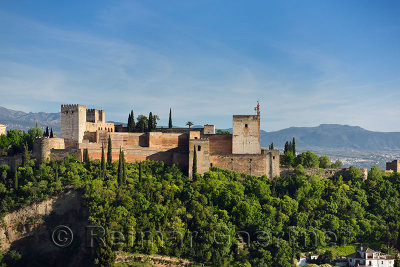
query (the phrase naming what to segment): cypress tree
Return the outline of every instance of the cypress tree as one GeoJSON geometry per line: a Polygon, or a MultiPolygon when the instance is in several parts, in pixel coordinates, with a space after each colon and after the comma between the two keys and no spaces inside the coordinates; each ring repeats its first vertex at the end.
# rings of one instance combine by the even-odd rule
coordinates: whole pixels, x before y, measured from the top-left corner
{"type": "Polygon", "coordinates": [[[149,132],[153,130],[154,126],[153,125],[153,118],[154,120],[152,113],[152,112],[149,113],[148,122],[148,130],[149,132]]]}
{"type": "Polygon", "coordinates": [[[90,161],[88,149],[85,149],[84,161],[85,163],[89,163],[90,161]]]}
{"type": "Polygon", "coordinates": [[[55,169],[55,180],[57,184],[60,182],[58,170],[59,168],[58,164],[56,162],[55,169]]]}
{"type": "Polygon", "coordinates": [[[294,156],[296,156],[296,148],[295,141],[295,137],[293,137],[292,146],[292,151],[294,156]]]}
{"type": "Polygon", "coordinates": [[[2,181],[4,185],[6,185],[7,177],[7,172],[5,169],[2,173],[2,177],[1,175],[2,179],[2,181]]]}
{"type": "Polygon", "coordinates": [[[288,151],[293,152],[293,146],[291,141],[290,140],[288,147],[288,151]]]}
{"type": "Polygon", "coordinates": [[[101,164],[101,173],[104,178],[105,172],[105,167],[106,169],[105,162],[105,155],[104,148],[104,144],[102,144],[102,149],[101,164]]]}
{"type": "Polygon", "coordinates": [[[156,129],[157,127],[157,119],[159,119],[158,115],[153,115],[153,129],[156,129]]]}
{"type": "Polygon", "coordinates": [[[50,134],[50,138],[54,138],[53,129],[51,128],[50,134]]]}
{"type": "Polygon", "coordinates": [[[124,152],[122,152],[122,162],[123,168],[122,183],[125,184],[126,182],[126,177],[127,173],[126,166],[126,160],[125,162],[124,152]]]}
{"type": "Polygon", "coordinates": [[[132,109],[131,111],[131,122],[132,132],[134,132],[135,128],[135,124],[134,113],[132,109]]]}
{"type": "Polygon", "coordinates": [[[170,107],[169,120],[168,128],[172,128],[172,112],[170,107]]]}
{"type": "Polygon", "coordinates": [[[107,158],[107,162],[110,169],[112,165],[112,143],[110,135],[109,134],[108,141],[108,145],[107,158]]]}
{"type": "Polygon", "coordinates": [[[45,137],[49,137],[49,130],[48,125],[46,128],[45,137]]]}
{"type": "Polygon", "coordinates": [[[196,146],[194,146],[193,162],[192,173],[192,178],[194,178],[196,173],[197,173],[197,157],[196,146]]]}
{"type": "Polygon", "coordinates": [[[18,169],[16,166],[14,173],[14,189],[17,190],[18,190],[18,169]]]}
{"type": "Polygon", "coordinates": [[[131,116],[129,113],[128,117],[127,126],[128,132],[130,132],[131,126],[131,116]]]}
{"type": "Polygon", "coordinates": [[[22,163],[23,167],[27,167],[28,164],[30,160],[30,152],[29,152],[27,143],[25,143],[24,146],[24,151],[22,159],[22,163]]]}
{"type": "Polygon", "coordinates": [[[128,127],[128,132],[134,132],[135,128],[134,114],[132,109],[128,117],[128,122],[127,129],[128,127]]]}
{"type": "Polygon", "coordinates": [[[288,141],[286,141],[284,149],[284,155],[288,150],[289,145],[288,141]]]}
{"type": "Polygon", "coordinates": [[[122,148],[120,148],[119,160],[118,169],[118,184],[121,186],[123,182],[122,179],[123,181],[123,155],[122,148]]]}
{"type": "Polygon", "coordinates": [[[142,162],[139,162],[139,182],[143,181],[142,180],[142,162]]]}
{"type": "Polygon", "coordinates": [[[104,246],[100,246],[98,262],[99,266],[106,266],[104,267],[114,266],[115,264],[116,255],[115,254],[112,249],[112,243],[107,230],[106,229],[104,246]]]}

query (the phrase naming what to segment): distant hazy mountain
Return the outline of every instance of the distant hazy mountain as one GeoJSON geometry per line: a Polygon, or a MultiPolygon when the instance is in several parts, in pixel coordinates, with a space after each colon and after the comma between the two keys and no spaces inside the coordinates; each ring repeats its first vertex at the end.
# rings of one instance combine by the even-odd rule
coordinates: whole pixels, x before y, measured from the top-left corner
{"type": "Polygon", "coordinates": [[[27,130],[31,127],[35,126],[36,122],[38,122],[42,128],[48,127],[53,129],[56,133],[60,133],[60,113],[44,113],[46,112],[32,113],[33,112],[26,113],[21,111],[17,111],[5,108],[0,106],[0,124],[4,124],[7,125],[7,129],[22,129],[27,130]]]}
{"type": "MultiPolygon", "coordinates": [[[[369,151],[400,151],[400,132],[379,132],[369,131],[357,126],[353,126],[334,124],[323,124],[316,127],[292,127],[278,131],[268,132],[261,130],[261,145],[266,148],[273,142],[276,148],[283,148],[285,142],[290,140],[295,136],[298,150],[346,150],[369,151]]],[[[35,113],[27,113],[0,107],[0,124],[6,124],[9,129],[28,129],[33,126],[38,122],[42,127],[51,126],[56,133],[60,133],[60,113],[47,113],[43,112],[35,113]]],[[[195,124],[192,128],[202,127],[195,124]]],[[[226,130],[232,131],[231,128],[226,130]]]]}
{"type": "Polygon", "coordinates": [[[292,127],[278,131],[270,132],[261,131],[261,145],[267,148],[272,141],[276,147],[282,148],[286,141],[292,140],[294,136],[296,140],[296,147],[302,150],[311,149],[309,150],[332,149],[343,149],[365,151],[387,151],[400,150],[400,132],[379,132],[369,131],[357,126],[353,126],[334,124],[322,124],[316,127],[292,127]]]}

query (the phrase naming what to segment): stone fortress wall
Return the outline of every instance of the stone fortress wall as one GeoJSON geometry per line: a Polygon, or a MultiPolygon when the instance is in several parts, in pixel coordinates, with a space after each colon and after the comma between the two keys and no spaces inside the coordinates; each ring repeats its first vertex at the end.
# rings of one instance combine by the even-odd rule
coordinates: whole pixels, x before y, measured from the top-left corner
{"type": "Polygon", "coordinates": [[[105,110],[88,109],[83,105],[61,105],[61,138],[39,138],[35,143],[34,156],[41,161],[50,157],[59,158],[67,153],[76,155],[81,160],[86,149],[91,159],[101,159],[102,145],[107,152],[108,138],[112,141],[112,151],[113,161],[118,161],[120,148],[124,151],[127,162],[143,161],[147,159],[163,161],[167,164],[176,164],[192,178],[192,173],[194,150],[196,150],[197,158],[197,171],[201,174],[209,170],[210,166],[223,168],[254,175],[266,175],[271,178],[279,176],[280,172],[279,165],[279,150],[262,150],[260,144],[260,115],[233,115],[233,134],[215,134],[215,125],[206,125],[202,128],[187,128],[157,129],[151,132],[141,133],[129,133],[125,127],[105,122],[105,110]]]}
{"type": "Polygon", "coordinates": [[[400,172],[400,161],[398,160],[394,160],[391,162],[387,162],[386,165],[386,169],[387,171],[396,172],[400,172]]]}
{"type": "Polygon", "coordinates": [[[0,135],[6,135],[6,125],[0,124],[0,135]]]}

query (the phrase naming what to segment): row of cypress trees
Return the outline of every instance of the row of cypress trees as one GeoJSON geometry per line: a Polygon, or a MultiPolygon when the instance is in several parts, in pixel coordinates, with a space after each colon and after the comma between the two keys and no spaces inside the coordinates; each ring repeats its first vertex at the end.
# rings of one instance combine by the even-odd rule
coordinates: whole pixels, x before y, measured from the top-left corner
{"type": "Polygon", "coordinates": [[[295,157],[296,155],[296,147],[295,138],[293,137],[292,141],[288,142],[289,141],[286,141],[284,149],[284,155],[287,152],[292,152],[295,157]]]}
{"type": "MultiPolygon", "coordinates": [[[[107,156],[107,164],[106,163],[105,154],[104,143],[102,146],[102,150],[101,161],[100,166],[101,174],[104,178],[106,170],[106,165],[108,165],[108,168],[111,168],[112,164],[112,143],[110,135],[108,139],[107,156]]],[[[123,185],[125,183],[126,179],[126,162],[124,154],[121,147],[120,149],[119,160],[117,173],[118,177],[118,181],[119,185],[123,185]]],[[[88,163],[90,162],[90,158],[89,156],[88,149],[85,149],[84,161],[88,163]]]]}
{"type": "MultiPolygon", "coordinates": [[[[160,120],[159,119],[158,115],[153,115],[151,111],[147,119],[147,117],[143,115],[139,115],[137,119],[139,120],[135,123],[134,113],[132,109],[130,113],[128,116],[128,121],[127,126],[128,132],[132,132],[139,131],[143,132],[146,131],[151,131],[157,127],[157,120],[160,120]]],[[[169,117],[168,128],[172,128],[172,111],[170,107],[169,117]]]]}
{"type": "Polygon", "coordinates": [[[45,132],[44,130],[43,137],[55,138],[54,137],[53,129],[51,128],[50,134],[49,132],[49,128],[47,125],[45,132]]]}

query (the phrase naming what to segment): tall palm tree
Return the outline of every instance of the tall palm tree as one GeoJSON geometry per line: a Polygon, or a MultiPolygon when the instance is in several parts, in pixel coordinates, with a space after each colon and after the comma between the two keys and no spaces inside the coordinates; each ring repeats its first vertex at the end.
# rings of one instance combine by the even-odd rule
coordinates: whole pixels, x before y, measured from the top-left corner
{"type": "Polygon", "coordinates": [[[193,122],[189,121],[186,123],[186,124],[190,129],[193,124],[193,122]]]}

